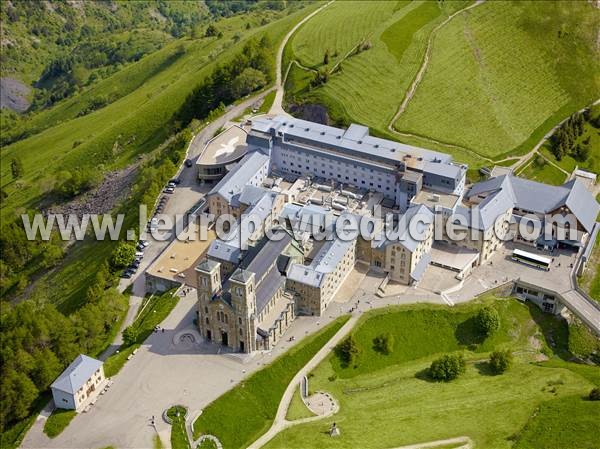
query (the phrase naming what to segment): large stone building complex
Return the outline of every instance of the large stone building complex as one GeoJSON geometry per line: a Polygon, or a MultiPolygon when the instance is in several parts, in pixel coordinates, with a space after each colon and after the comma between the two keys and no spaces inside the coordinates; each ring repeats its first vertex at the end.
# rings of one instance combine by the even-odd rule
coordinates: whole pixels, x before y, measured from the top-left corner
{"type": "Polygon", "coordinates": [[[473,267],[486,261],[509,239],[519,243],[524,239],[519,226],[524,219],[552,227],[551,237],[527,242],[539,248],[552,249],[558,246],[575,250],[586,245],[595,229],[599,206],[592,195],[577,178],[559,187],[541,184],[506,174],[466,187],[466,165],[454,163],[449,155],[369,136],[367,127],[353,125],[344,130],[283,116],[255,119],[245,141],[246,154],[213,188],[207,197],[208,211],[218,220],[226,213],[233,217],[225,238],[213,240],[197,269],[199,329],[205,338],[243,352],[271,348],[298,315],[322,315],[357,261],[383,273],[389,281],[410,285],[420,281],[430,264],[457,271],[459,280],[468,275],[473,267]],[[371,222],[368,235],[337,232],[336,223],[348,219],[371,222]],[[566,225],[559,219],[570,214],[575,221],[566,225]],[[566,238],[559,231],[566,229],[575,231],[566,238]],[[464,231],[464,237],[457,240],[453,234],[464,231]],[[550,224],[548,213],[559,217],[550,224]],[[391,221],[377,213],[391,214],[391,221]]]}

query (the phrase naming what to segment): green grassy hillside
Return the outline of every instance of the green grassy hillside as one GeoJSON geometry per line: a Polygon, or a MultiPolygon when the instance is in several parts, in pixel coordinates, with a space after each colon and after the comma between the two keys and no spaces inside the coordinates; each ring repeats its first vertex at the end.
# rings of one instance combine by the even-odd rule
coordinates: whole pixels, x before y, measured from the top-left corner
{"type": "Polygon", "coordinates": [[[273,22],[265,26],[260,25],[266,13],[247,14],[223,20],[217,24],[224,37],[190,39],[186,38],[173,42],[160,51],[145,58],[96,85],[91,89],[29,119],[23,127],[28,132],[42,131],[2,149],[0,179],[3,191],[9,196],[2,202],[2,216],[6,218],[36,206],[53,187],[59,171],[92,168],[104,171],[128,165],[140,155],[156,147],[173,131],[173,116],[181,106],[187,96],[215,68],[217,56],[220,64],[224,64],[236,54],[251,37],[267,34],[274,43],[280,41],[285,33],[306,12],[302,11],[288,15],[271,12],[265,17],[273,22]],[[24,165],[24,176],[16,182],[12,179],[9,160],[18,156],[24,165]],[[93,100],[100,97],[115,100],[98,110],[80,116],[93,100]]]}
{"type": "Polygon", "coordinates": [[[474,3],[470,2],[363,2],[355,9],[337,2],[307,24],[295,35],[287,50],[288,60],[297,59],[302,65],[321,69],[325,50],[338,55],[330,60],[329,68],[343,56],[343,51],[366,39],[371,47],[343,60],[341,70],[331,73],[326,83],[311,88],[312,73],[293,68],[288,103],[317,103],[326,106],[331,118],[342,125],[352,121],[369,125],[375,134],[451,153],[459,160],[476,167],[491,163],[485,158],[498,159],[506,153],[526,153],[556,123],[598,97],[600,93],[598,53],[594,31],[600,21],[600,12],[588,2],[502,2],[486,2],[457,15],[435,31],[429,62],[422,79],[406,109],[392,126],[403,134],[391,133],[388,128],[423,62],[427,42],[436,28],[455,12],[474,3]],[[344,17],[345,22],[356,23],[351,32],[337,33],[344,24],[335,22],[337,17],[344,17]]]}
{"type": "Polygon", "coordinates": [[[367,449],[391,448],[411,444],[464,436],[471,438],[475,447],[490,449],[508,449],[512,447],[544,449],[567,447],[593,449],[596,445],[595,417],[600,413],[600,404],[584,400],[592,387],[600,382],[600,368],[563,361],[558,357],[570,358],[567,348],[568,330],[565,322],[511,299],[499,300],[489,296],[480,303],[456,306],[452,309],[428,306],[407,306],[374,311],[358,324],[353,333],[361,352],[356,362],[358,367],[341,368],[335,355],[321,363],[310,378],[310,391],[327,391],[340,403],[340,411],[330,418],[295,426],[281,432],[265,447],[270,448],[316,448],[359,447],[367,449]],[[427,377],[426,370],[438,354],[461,350],[467,361],[466,373],[452,382],[434,382],[427,377]],[[479,340],[470,322],[480,308],[495,299],[493,303],[501,314],[501,329],[489,339],[479,340]],[[507,348],[513,351],[514,365],[504,374],[492,375],[488,367],[489,352],[495,348],[507,348]],[[383,332],[391,332],[395,337],[392,353],[386,356],[372,349],[372,338],[383,332]],[[331,438],[327,432],[334,421],[340,429],[341,437],[331,438]],[[552,359],[547,362],[538,362],[548,356],[552,359]]]}
{"type": "Polygon", "coordinates": [[[394,125],[398,129],[471,148],[488,157],[494,157],[518,147],[538,127],[555,114],[562,119],[566,111],[575,110],[596,99],[600,91],[598,72],[600,68],[593,29],[597,27],[600,14],[592,5],[581,2],[554,2],[547,4],[532,2],[514,3],[509,6],[505,3],[487,2],[455,18],[436,35],[431,61],[424,77],[406,111],[394,125]],[[456,117],[460,117],[461,126],[456,126],[456,117]]]}

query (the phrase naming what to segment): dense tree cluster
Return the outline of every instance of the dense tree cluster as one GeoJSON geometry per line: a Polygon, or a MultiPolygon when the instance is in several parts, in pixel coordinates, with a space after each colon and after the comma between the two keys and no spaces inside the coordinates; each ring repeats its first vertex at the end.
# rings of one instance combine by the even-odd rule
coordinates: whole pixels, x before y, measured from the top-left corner
{"type": "Polygon", "coordinates": [[[72,199],[85,192],[97,186],[101,179],[101,177],[98,171],[90,168],[91,169],[82,169],[70,171],[64,170],[58,173],[54,189],[54,193],[58,196],[66,200],[72,199]]]}
{"type": "Polygon", "coordinates": [[[23,164],[21,159],[17,157],[16,157],[11,160],[11,173],[14,180],[18,179],[22,177],[24,173],[24,169],[23,164]]]}
{"type": "Polygon", "coordinates": [[[213,16],[219,16],[226,17],[244,12],[255,8],[259,6],[265,9],[276,10],[284,10],[287,6],[286,1],[280,0],[271,0],[263,1],[259,3],[258,0],[239,0],[233,1],[211,0],[205,0],[206,5],[213,16]]]}
{"type": "Polygon", "coordinates": [[[19,219],[12,222],[5,222],[0,230],[0,296],[4,296],[9,290],[17,294],[24,289],[29,281],[29,273],[54,266],[63,256],[63,246],[57,235],[53,234],[49,241],[31,241],[27,239],[21,220],[19,219]]]}
{"type": "Polygon", "coordinates": [[[61,371],[80,353],[95,354],[106,344],[106,338],[115,322],[125,309],[126,305],[123,296],[110,286],[112,279],[107,267],[103,266],[98,272],[95,281],[87,290],[88,302],[77,311],[69,316],[62,315],[53,305],[46,303],[37,304],[33,301],[24,301],[14,306],[3,304],[0,316],[0,425],[2,431],[13,422],[28,416],[35,401],[41,392],[45,391],[61,371]]]}
{"type": "Polygon", "coordinates": [[[248,94],[263,87],[270,82],[273,65],[273,49],[270,40],[265,36],[259,40],[252,40],[245,45],[242,51],[233,58],[229,63],[217,66],[209,77],[189,95],[177,115],[176,120],[185,126],[194,118],[206,118],[211,111],[219,107],[220,103],[230,104],[240,97],[248,94]]]}
{"type": "Polygon", "coordinates": [[[445,355],[433,361],[429,369],[429,375],[435,380],[448,382],[455,379],[465,372],[466,368],[465,360],[461,354],[452,354],[448,355],[445,355]]]}
{"type": "Polygon", "coordinates": [[[124,40],[116,40],[111,36],[102,38],[95,35],[91,38],[71,45],[68,52],[60,53],[47,63],[38,84],[46,87],[37,91],[33,107],[38,108],[49,106],[71,95],[80,88],[108,75],[119,69],[122,65],[139,60],[145,55],[158,50],[166,41],[161,35],[145,32],[133,32],[124,40]]]}
{"type": "Polygon", "coordinates": [[[561,160],[565,155],[569,155],[578,161],[583,162],[588,158],[590,150],[589,145],[589,140],[581,142],[577,142],[578,138],[583,135],[585,121],[584,114],[580,113],[575,113],[559,127],[551,138],[551,150],[557,160],[561,160]]]}

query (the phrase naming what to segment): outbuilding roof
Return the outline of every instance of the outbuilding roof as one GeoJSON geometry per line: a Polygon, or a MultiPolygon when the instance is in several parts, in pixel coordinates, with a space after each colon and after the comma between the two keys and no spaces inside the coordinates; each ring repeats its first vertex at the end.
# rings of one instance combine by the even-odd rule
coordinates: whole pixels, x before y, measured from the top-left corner
{"type": "Polygon", "coordinates": [[[50,388],[62,391],[67,393],[74,394],[78,391],[80,387],[84,385],[103,364],[103,362],[85,355],[81,354],[64,370],[52,384],[50,388]]]}

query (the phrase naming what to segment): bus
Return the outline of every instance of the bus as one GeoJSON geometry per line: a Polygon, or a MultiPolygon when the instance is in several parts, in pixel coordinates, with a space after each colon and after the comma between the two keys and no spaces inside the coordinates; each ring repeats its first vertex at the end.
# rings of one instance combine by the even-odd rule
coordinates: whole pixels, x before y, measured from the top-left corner
{"type": "Polygon", "coordinates": [[[523,264],[547,271],[549,271],[552,260],[553,259],[541,256],[536,254],[517,249],[514,249],[512,255],[512,260],[516,261],[523,264]]]}

